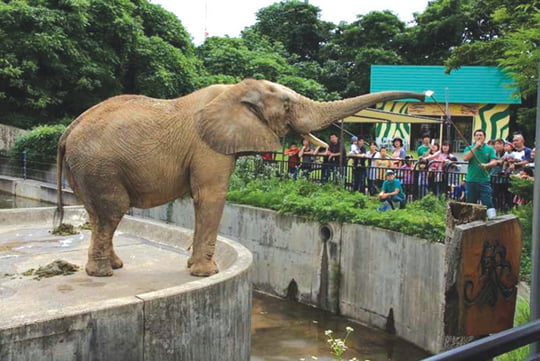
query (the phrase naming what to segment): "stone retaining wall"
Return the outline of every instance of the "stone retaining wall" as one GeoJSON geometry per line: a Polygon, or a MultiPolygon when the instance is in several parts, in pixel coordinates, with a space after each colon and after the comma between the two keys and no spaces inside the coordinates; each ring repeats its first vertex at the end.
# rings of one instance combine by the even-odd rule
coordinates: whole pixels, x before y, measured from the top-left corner
{"type": "Polygon", "coordinates": [[[17,137],[27,132],[26,130],[11,126],[2,124],[0,124],[0,151],[10,151],[13,146],[15,141],[17,137]]]}

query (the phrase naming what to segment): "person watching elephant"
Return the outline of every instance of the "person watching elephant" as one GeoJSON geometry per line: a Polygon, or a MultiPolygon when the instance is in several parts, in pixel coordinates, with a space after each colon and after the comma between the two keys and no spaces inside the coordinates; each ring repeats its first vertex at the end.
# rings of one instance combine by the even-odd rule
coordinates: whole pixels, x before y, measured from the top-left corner
{"type": "Polygon", "coordinates": [[[333,133],[330,136],[329,148],[328,146],[325,154],[327,158],[325,163],[323,165],[323,171],[322,182],[325,183],[328,181],[330,174],[332,176],[334,183],[337,183],[338,174],[343,177],[345,176],[346,162],[346,154],[344,145],[339,141],[337,134],[333,133]]]}
{"type": "Polygon", "coordinates": [[[468,203],[476,203],[479,199],[487,208],[487,213],[488,219],[493,219],[496,215],[496,211],[494,207],[490,179],[489,169],[497,166],[497,157],[495,149],[485,143],[485,131],[481,129],[477,129],[473,134],[475,143],[465,148],[463,159],[469,162],[466,178],[466,195],[468,203]]]}
{"type": "Polygon", "coordinates": [[[313,147],[311,144],[309,139],[304,138],[302,142],[302,146],[299,152],[299,156],[301,159],[301,164],[300,168],[302,172],[302,174],[305,178],[309,178],[311,172],[315,167],[315,160],[316,156],[319,152],[321,146],[313,147]]]}
{"type": "Polygon", "coordinates": [[[399,203],[400,209],[404,209],[406,205],[406,200],[400,180],[395,177],[395,172],[392,170],[386,170],[386,180],[382,183],[381,191],[378,196],[379,200],[384,204],[378,208],[378,211],[383,212],[389,209],[394,209],[394,202],[399,203]]]}
{"type": "Polygon", "coordinates": [[[361,137],[353,136],[351,139],[351,149],[347,156],[353,159],[352,182],[352,191],[359,191],[362,193],[366,193],[366,152],[367,154],[364,144],[364,139],[361,137]]]}
{"type": "Polygon", "coordinates": [[[297,179],[298,169],[300,163],[300,159],[299,154],[300,150],[297,145],[296,143],[291,143],[290,147],[286,150],[284,151],[284,155],[288,156],[288,162],[287,160],[288,167],[288,171],[289,177],[293,178],[295,180],[297,179]]]}

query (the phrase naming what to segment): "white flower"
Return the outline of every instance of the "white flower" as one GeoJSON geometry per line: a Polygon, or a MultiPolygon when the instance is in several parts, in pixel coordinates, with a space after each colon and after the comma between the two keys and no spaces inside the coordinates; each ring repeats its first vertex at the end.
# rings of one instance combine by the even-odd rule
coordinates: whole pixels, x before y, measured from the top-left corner
{"type": "Polygon", "coordinates": [[[347,328],[346,326],[346,331],[349,333],[354,331],[354,329],[353,328],[348,326],[347,328]]]}
{"type": "Polygon", "coordinates": [[[325,333],[326,336],[328,336],[332,334],[334,332],[331,330],[326,330],[325,333]]]}

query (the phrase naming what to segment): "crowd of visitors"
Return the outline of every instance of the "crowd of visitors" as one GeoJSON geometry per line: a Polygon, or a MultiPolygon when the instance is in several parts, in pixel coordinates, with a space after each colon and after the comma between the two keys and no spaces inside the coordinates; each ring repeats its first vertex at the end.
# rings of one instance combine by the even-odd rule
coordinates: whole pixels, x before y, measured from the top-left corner
{"type": "MultiPolygon", "coordinates": [[[[296,180],[299,174],[306,178],[314,178],[322,183],[344,180],[350,184],[352,190],[378,197],[383,203],[379,210],[383,211],[396,208],[404,208],[407,201],[423,197],[430,192],[436,195],[474,203],[480,202],[488,208],[488,218],[494,217],[496,208],[502,209],[524,201],[509,193],[510,180],[509,175],[533,179],[535,150],[527,147],[523,135],[518,133],[514,135],[511,142],[503,139],[487,141],[485,132],[480,129],[473,133],[474,142],[466,148],[461,162],[452,152],[452,146],[447,140],[439,144],[427,135],[423,136],[421,144],[416,148],[416,160],[411,152],[407,153],[403,140],[399,137],[393,138],[391,149],[372,141],[366,144],[362,136],[351,136],[350,151],[346,152],[345,146],[335,133],[330,135],[328,149],[312,145],[308,139],[303,139],[300,149],[294,142],[284,153],[287,158],[288,174],[296,180]],[[461,170],[466,167],[466,176],[461,170]],[[313,177],[314,170],[318,176],[313,177]]],[[[262,154],[263,160],[269,160],[266,153],[262,154]]]]}

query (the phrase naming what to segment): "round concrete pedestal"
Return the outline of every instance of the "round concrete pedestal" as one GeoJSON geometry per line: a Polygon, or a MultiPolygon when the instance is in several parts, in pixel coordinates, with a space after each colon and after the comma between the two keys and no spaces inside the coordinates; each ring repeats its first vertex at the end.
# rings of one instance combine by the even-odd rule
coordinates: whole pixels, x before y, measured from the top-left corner
{"type": "MultiPolygon", "coordinates": [[[[0,360],[108,360],[145,360],[250,360],[250,346],[251,286],[248,271],[252,261],[250,251],[234,242],[218,237],[216,259],[221,272],[209,278],[190,277],[186,264],[192,239],[192,232],[182,228],[151,221],[125,217],[115,235],[114,242],[116,252],[124,262],[124,268],[115,271],[112,277],[97,278],[87,276],[84,270],[90,233],[86,230],[75,236],[58,237],[50,234],[54,209],[50,208],[0,210],[0,333],[0,360]],[[23,276],[25,271],[43,266],[59,258],[82,267],[73,275],[36,279],[32,276],[23,276]]],[[[86,221],[86,213],[81,207],[66,207],[66,223],[80,225],[86,221]]]]}

